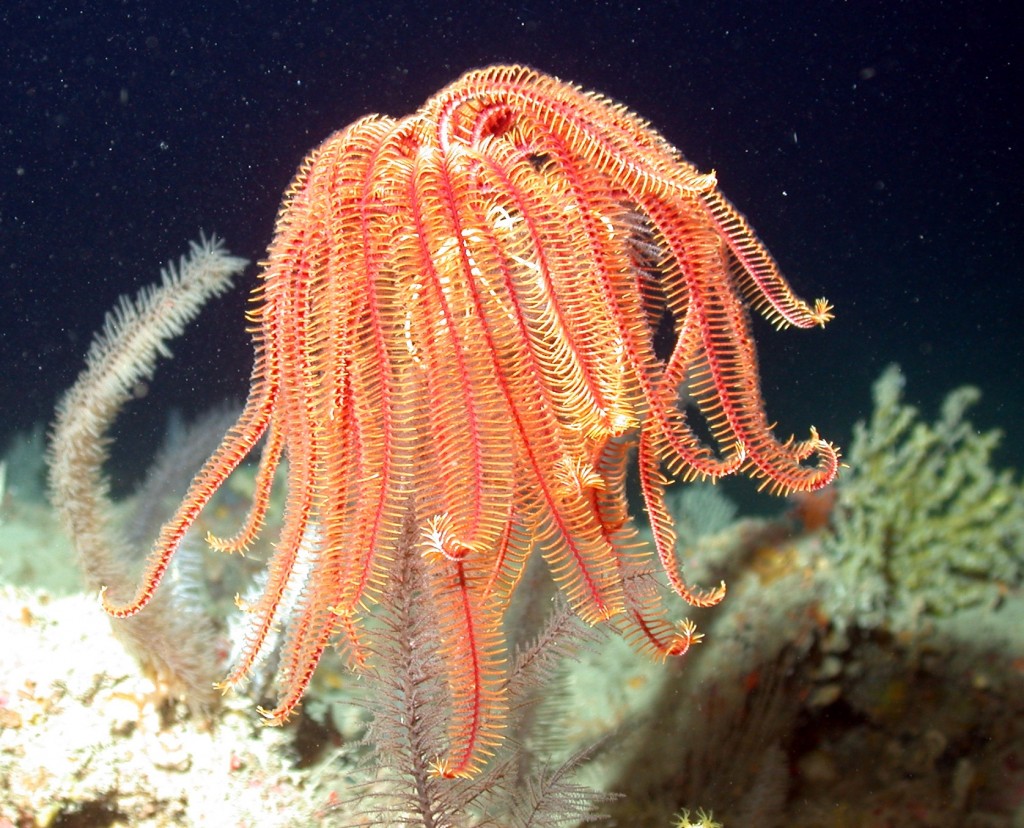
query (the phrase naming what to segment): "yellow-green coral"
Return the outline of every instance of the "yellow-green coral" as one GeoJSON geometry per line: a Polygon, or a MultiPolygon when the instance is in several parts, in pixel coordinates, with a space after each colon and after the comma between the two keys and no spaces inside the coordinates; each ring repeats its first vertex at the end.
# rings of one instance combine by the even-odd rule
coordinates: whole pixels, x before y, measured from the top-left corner
{"type": "Polygon", "coordinates": [[[1002,588],[1019,585],[1024,574],[1024,490],[1009,471],[996,472],[989,463],[1002,434],[996,430],[980,433],[964,418],[965,411],[979,399],[979,391],[971,386],[954,390],[946,399],[935,423],[921,421],[918,410],[902,401],[903,376],[895,365],[884,372],[873,388],[875,408],[870,422],[857,424],[849,456],[850,469],[841,477],[833,534],[825,544],[834,567],[830,599],[835,615],[855,618],[862,624],[890,623],[902,626],[924,614],[943,615],[961,607],[995,602],[1002,588]]]}
{"type": "Polygon", "coordinates": [[[700,808],[692,820],[689,811],[685,809],[675,816],[676,821],[673,825],[673,828],[723,828],[722,824],[714,820],[711,813],[700,808]]]}

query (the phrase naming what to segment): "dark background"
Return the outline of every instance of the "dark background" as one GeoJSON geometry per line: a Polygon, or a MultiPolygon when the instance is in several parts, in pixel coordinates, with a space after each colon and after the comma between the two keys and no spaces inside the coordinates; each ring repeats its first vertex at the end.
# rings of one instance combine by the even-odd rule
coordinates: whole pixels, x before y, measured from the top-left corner
{"type": "MultiPolygon", "coordinates": [[[[49,419],[57,396],[75,379],[91,335],[119,295],[155,280],[163,263],[182,254],[201,229],[225,236],[231,251],[257,261],[264,253],[282,192],[304,154],[334,130],[371,111],[403,116],[466,69],[495,62],[524,62],[620,100],[652,122],[700,168],[717,170],[722,191],[748,216],[802,297],[828,296],[838,316],[824,331],[757,329],[768,410],[784,435],[815,425],[829,438],[848,443],[852,422],[870,412],[869,385],[887,363],[900,362],[908,376],[907,397],[931,412],[950,388],[972,382],[985,392],[974,422],[1007,429],[1001,460],[1019,466],[1024,458],[1021,421],[1022,117],[1021,33],[1010,3],[484,3],[182,2],[4,3],[0,26],[0,452],[15,432],[49,419]]],[[[209,306],[158,373],[150,394],[119,426],[119,456],[141,470],[173,406],[189,413],[246,393],[251,354],[242,316],[256,270],[251,266],[235,293],[209,306]]]]}

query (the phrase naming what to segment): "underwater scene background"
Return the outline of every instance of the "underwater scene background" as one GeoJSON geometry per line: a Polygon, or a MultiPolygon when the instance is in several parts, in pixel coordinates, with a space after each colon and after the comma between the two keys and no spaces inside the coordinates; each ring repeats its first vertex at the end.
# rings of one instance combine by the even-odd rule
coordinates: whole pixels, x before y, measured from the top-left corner
{"type": "MultiPolygon", "coordinates": [[[[477,825],[776,826],[1020,826],[1024,817],[1024,515],[1021,358],[1021,31],[1010,4],[569,4],[316,3],[310,5],[186,3],[6,4],[0,15],[0,249],[6,253],[0,300],[0,826],[317,825],[477,825]],[[97,590],[119,576],[133,586],[154,538],[243,406],[253,359],[246,315],[260,268],[249,263],[172,342],[152,377],[139,377],[108,434],[81,437],[104,463],[89,510],[132,556],[94,568],[60,523],[46,463],[57,403],[75,382],[107,313],[160,277],[204,233],[252,264],[264,261],[283,193],[308,150],[367,112],[403,117],[466,70],[500,62],[525,64],[606,95],[646,119],[700,171],[711,171],[802,297],[827,296],[836,314],[824,330],[776,332],[761,318],[751,320],[766,410],[780,439],[814,428],[843,451],[837,482],[820,491],[774,497],[745,476],[675,484],[666,494],[688,583],[729,586],[721,605],[688,611],[704,639],[681,658],[652,659],[603,627],[583,625],[561,599],[540,559],[526,565],[502,628],[508,643],[504,737],[480,772],[446,780],[429,768],[449,734],[443,651],[434,639],[423,563],[396,569],[371,618],[375,649],[365,671],[346,670],[343,652],[326,654],[298,711],[284,727],[262,727],[257,705],[272,706],[288,625],[239,693],[215,692],[245,637],[240,618],[258,595],[285,503],[275,487],[262,540],[240,557],[210,550],[206,535],[229,536],[244,520],[254,494],[256,463],[242,465],[201,515],[151,606],[120,627],[103,613],[97,590]]],[[[642,541],[651,538],[633,479],[627,482],[642,541]]]]}

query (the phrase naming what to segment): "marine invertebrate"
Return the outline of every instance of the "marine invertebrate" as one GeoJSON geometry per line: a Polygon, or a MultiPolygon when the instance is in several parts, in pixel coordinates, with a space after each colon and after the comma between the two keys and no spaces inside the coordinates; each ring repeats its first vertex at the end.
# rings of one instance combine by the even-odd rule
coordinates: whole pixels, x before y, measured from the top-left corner
{"type": "Polygon", "coordinates": [[[692,820],[689,810],[685,809],[676,815],[676,822],[674,828],[722,828],[721,823],[714,820],[712,814],[699,808],[692,820]]]}
{"type": "MultiPolygon", "coordinates": [[[[103,469],[109,446],[108,430],[123,406],[132,398],[137,384],[151,378],[159,357],[169,355],[168,342],[181,333],[209,300],[229,290],[233,278],[246,266],[246,260],[229,255],[217,237],[202,237],[177,264],[171,263],[161,272],[161,284],[146,286],[135,297],[122,296],[88,350],[85,369],[58,404],[47,457],[50,485],[55,509],[74,544],[85,584],[91,589],[126,589],[138,550],[130,532],[117,520],[103,469]]],[[[172,695],[185,694],[192,709],[205,710],[217,699],[210,687],[215,661],[206,617],[175,589],[164,589],[146,615],[117,620],[112,624],[115,634],[152,677],[172,695]]]]}
{"type": "MultiPolygon", "coordinates": [[[[446,698],[445,676],[436,669],[441,642],[437,617],[426,582],[431,561],[415,554],[397,558],[374,616],[374,669],[363,676],[355,703],[364,706],[372,717],[362,744],[372,751],[353,750],[352,758],[360,764],[363,782],[353,789],[359,826],[429,825],[439,827],[498,825],[520,828],[544,828],[582,824],[595,807],[616,798],[582,783],[576,774],[599,748],[588,743],[563,756],[552,756],[548,732],[561,733],[573,703],[561,686],[565,665],[602,640],[598,629],[583,625],[563,600],[542,589],[544,596],[522,596],[543,604],[549,611],[530,640],[519,642],[510,658],[502,687],[507,701],[506,730],[509,735],[476,777],[458,779],[438,778],[431,763],[447,742],[447,709],[436,700],[446,698]]],[[[415,543],[416,525],[409,521],[407,544],[415,543]]]]}
{"type": "Polygon", "coordinates": [[[850,469],[841,482],[833,515],[834,532],[826,539],[825,548],[840,577],[830,578],[828,594],[836,619],[850,618],[867,627],[886,623],[911,627],[921,614],[945,616],[962,607],[994,604],[1003,590],[1024,582],[1024,490],[1011,472],[992,469],[991,456],[1002,435],[997,431],[979,432],[964,415],[981,395],[975,387],[961,387],[949,393],[934,424],[922,421],[919,410],[903,401],[904,377],[897,366],[888,367],[873,386],[874,410],[869,421],[856,424],[850,455],[850,469]]]}
{"type": "Polygon", "coordinates": [[[638,646],[658,655],[682,654],[698,637],[691,622],[670,622],[648,575],[658,559],[675,593],[693,605],[721,601],[725,586],[695,591],[682,578],[663,488],[671,477],[712,478],[744,469],[775,491],[808,490],[828,484],[837,469],[837,451],[814,432],[803,442],[776,440],[763,411],[747,307],[781,326],[822,326],[831,316],[824,299],[810,306],[794,296],[765,248],[717,189],[714,174],[701,174],[647,124],[621,106],[528,68],[493,67],[466,74],[405,119],[369,116],[331,136],[305,160],[284,201],[257,295],[255,360],[250,397],[238,422],[195,479],[177,514],[163,527],[134,597],[107,590],[103,604],[113,616],[132,616],[150,601],[184,534],[213,493],[265,435],[253,507],[236,537],[210,539],[221,550],[244,550],[260,532],[276,467],[288,456],[288,498],[284,523],[263,593],[250,607],[249,635],[226,686],[244,682],[278,626],[286,627],[277,705],[265,717],[281,723],[297,705],[325,648],[337,641],[357,666],[369,656],[363,618],[380,596],[398,559],[416,553],[430,562],[426,588],[439,616],[451,703],[449,750],[434,763],[437,774],[473,775],[500,739],[504,712],[502,619],[529,555],[539,549],[572,607],[587,622],[611,621],[638,646]],[[639,545],[624,489],[633,446],[654,545],[639,545]],[[710,427],[712,443],[702,442],[677,400],[686,389],[710,427]],[[674,337],[670,354],[657,353],[654,335],[664,327],[674,337]]]}

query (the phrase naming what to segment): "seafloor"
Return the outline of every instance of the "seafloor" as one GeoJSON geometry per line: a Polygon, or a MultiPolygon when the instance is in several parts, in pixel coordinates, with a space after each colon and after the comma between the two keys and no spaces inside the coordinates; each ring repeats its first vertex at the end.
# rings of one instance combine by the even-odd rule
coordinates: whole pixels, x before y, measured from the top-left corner
{"type": "MultiPolygon", "coordinates": [[[[723,575],[730,585],[726,602],[697,619],[707,638],[683,660],[654,664],[609,634],[565,664],[535,754],[554,764],[584,746],[597,745],[578,771],[578,782],[621,797],[595,805],[604,825],[848,828],[937,825],[961,828],[1022,828],[1024,819],[1024,602],[1019,584],[999,583],[995,599],[937,613],[918,608],[910,622],[882,616],[860,621],[853,604],[829,599],[830,583],[847,575],[832,552],[828,511],[834,503],[781,503],[777,519],[737,520],[719,492],[699,489],[677,504],[677,516],[691,540],[692,578],[711,582],[723,575]]],[[[345,701],[360,681],[331,662],[323,664],[300,715],[283,728],[261,727],[253,698],[231,695],[209,716],[194,715],[147,680],[114,637],[95,596],[82,593],[73,554],[39,488],[7,479],[0,514],[0,828],[47,826],[284,826],[376,824],[358,743],[368,715],[345,701]]],[[[208,557],[204,574],[213,585],[232,583],[227,567],[254,563],[208,557]]],[[[466,809],[452,825],[512,825],[516,822],[466,809]]],[[[232,613],[225,589],[213,588],[215,615],[232,613]]],[[[216,646],[229,650],[227,625],[218,619],[216,646]]]]}

